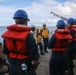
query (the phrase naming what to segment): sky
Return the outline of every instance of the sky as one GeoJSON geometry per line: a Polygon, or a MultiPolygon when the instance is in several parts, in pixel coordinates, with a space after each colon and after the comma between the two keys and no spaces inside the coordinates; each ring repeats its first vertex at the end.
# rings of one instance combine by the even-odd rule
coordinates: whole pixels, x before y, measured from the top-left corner
{"type": "Polygon", "coordinates": [[[76,18],[76,0],[0,0],[0,26],[7,26],[15,23],[13,17],[14,13],[18,10],[21,9],[25,10],[28,14],[28,16],[30,20],[31,21],[27,24],[29,25],[42,26],[43,23],[46,23],[47,26],[56,26],[57,21],[61,18],[57,17],[50,13],[50,12],[54,12],[62,16],[68,18],[72,18],[70,17],[76,18]]]}

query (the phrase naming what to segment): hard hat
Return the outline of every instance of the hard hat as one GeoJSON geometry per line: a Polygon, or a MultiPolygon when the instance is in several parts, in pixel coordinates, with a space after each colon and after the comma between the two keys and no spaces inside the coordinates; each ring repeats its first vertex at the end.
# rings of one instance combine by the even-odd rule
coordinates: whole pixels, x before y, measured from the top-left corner
{"type": "Polygon", "coordinates": [[[66,26],[65,22],[63,21],[65,20],[58,20],[57,25],[58,26],[66,26]]]}
{"type": "Polygon", "coordinates": [[[13,19],[18,19],[19,18],[23,19],[27,19],[29,22],[28,15],[24,10],[17,10],[14,15],[13,19]]]}
{"type": "Polygon", "coordinates": [[[36,26],[35,30],[39,30],[38,26],[37,28],[36,26]]]}
{"type": "Polygon", "coordinates": [[[69,18],[67,21],[67,23],[74,23],[74,19],[73,18],[69,18]]]}
{"type": "Polygon", "coordinates": [[[46,26],[46,24],[44,23],[41,25],[46,26]]]}
{"type": "Polygon", "coordinates": [[[76,17],[74,21],[76,22],[76,17]]]}

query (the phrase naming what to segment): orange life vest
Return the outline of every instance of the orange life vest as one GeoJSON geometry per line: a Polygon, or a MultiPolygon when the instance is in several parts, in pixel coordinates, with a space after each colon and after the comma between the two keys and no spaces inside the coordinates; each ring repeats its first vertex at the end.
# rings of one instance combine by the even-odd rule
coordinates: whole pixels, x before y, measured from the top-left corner
{"type": "Polygon", "coordinates": [[[75,41],[76,43],[76,25],[71,25],[73,26],[67,28],[70,30],[73,30],[74,32],[73,41],[75,41]]]}
{"type": "Polygon", "coordinates": [[[62,30],[64,29],[60,30],[56,30],[54,35],[53,36],[55,35],[56,37],[56,43],[54,45],[52,49],[54,51],[64,51],[62,52],[66,51],[68,45],[72,39],[72,38],[68,30],[66,29],[62,30]]]}
{"type": "Polygon", "coordinates": [[[6,44],[7,47],[10,52],[9,55],[10,58],[25,59],[29,58],[30,56],[28,54],[28,50],[26,46],[26,43],[27,37],[29,34],[31,29],[29,28],[31,27],[25,26],[19,26],[16,24],[12,25],[7,27],[8,30],[1,36],[4,38],[5,38],[6,44]]]}

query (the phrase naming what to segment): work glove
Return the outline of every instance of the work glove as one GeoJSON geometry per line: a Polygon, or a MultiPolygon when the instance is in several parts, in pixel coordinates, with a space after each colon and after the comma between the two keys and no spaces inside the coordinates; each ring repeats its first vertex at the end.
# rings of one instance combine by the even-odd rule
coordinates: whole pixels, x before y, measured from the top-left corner
{"type": "Polygon", "coordinates": [[[38,66],[40,63],[38,59],[37,60],[33,60],[33,62],[32,63],[36,71],[38,67],[38,66]]]}

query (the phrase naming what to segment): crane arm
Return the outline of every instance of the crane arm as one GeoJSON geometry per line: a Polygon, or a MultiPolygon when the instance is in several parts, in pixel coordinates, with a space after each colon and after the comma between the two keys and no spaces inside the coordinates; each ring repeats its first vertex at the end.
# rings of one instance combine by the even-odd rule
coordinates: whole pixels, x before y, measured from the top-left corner
{"type": "Polygon", "coordinates": [[[53,12],[50,13],[53,14],[53,15],[58,17],[66,21],[67,21],[67,18],[64,17],[60,15],[53,12]]]}

